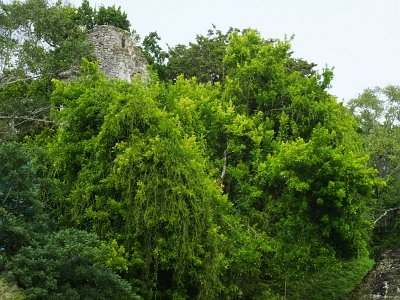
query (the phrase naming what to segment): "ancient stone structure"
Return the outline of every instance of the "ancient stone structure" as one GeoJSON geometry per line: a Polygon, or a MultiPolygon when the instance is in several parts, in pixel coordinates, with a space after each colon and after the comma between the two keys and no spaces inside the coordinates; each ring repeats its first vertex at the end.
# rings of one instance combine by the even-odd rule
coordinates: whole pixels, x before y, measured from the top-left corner
{"type": "Polygon", "coordinates": [[[135,74],[140,73],[146,78],[147,72],[147,62],[141,51],[136,45],[129,32],[109,25],[102,25],[98,26],[95,26],[88,36],[88,40],[94,47],[94,52],[99,62],[100,69],[105,72],[107,78],[115,78],[125,80],[129,82],[135,74]]]}
{"type": "Polygon", "coordinates": [[[400,249],[395,250],[390,250],[383,253],[373,269],[368,274],[361,285],[355,290],[349,298],[349,300],[369,300],[400,299],[400,249]]]}

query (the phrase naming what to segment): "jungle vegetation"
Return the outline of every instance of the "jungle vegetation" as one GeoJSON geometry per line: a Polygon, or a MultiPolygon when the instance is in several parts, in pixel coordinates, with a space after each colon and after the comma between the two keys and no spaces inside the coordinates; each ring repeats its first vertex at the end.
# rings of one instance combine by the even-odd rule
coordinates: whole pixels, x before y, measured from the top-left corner
{"type": "Polygon", "coordinates": [[[149,63],[149,79],[135,77],[132,83],[106,77],[99,69],[91,47],[85,42],[87,32],[96,25],[109,24],[128,30],[139,41],[137,34],[130,26],[126,13],[115,7],[92,8],[86,0],[78,8],[62,1],[26,0],[0,4],[0,294],[9,299],[345,299],[372,266],[374,257],[385,249],[398,246],[399,221],[390,217],[400,209],[398,168],[400,153],[399,108],[400,88],[396,86],[367,89],[345,105],[328,92],[334,71],[327,68],[318,72],[315,64],[292,56],[291,40],[266,39],[253,29],[220,31],[214,26],[204,35],[197,35],[194,42],[163,49],[156,31],[141,39],[140,46],[149,63]],[[80,77],[65,82],[60,74],[76,69],[80,77]]]}

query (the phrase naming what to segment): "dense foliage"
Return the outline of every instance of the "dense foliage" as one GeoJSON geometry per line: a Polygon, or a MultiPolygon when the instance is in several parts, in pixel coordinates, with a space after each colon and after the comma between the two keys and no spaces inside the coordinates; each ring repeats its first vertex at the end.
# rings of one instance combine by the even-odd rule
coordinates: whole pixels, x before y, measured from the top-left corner
{"type": "Polygon", "coordinates": [[[363,137],[363,141],[364,147],[370,155],[369,164],[378,170],[379,177],[385,181],[386,185],[376,190],[377,205],[374,208],[374,218],[375,228],[374,241],[373,245],[375,254],[379,254],[381,250],[388,248],[399,246],[398,236],[400,228],[400,223],[396,220],[396,216],[400,208],[400,201],[399,197],[400,191],[400,179],[398,171],[400,163],[399,159],[400,155],[400,129],[399,125],[400,117],[399,113],[400,87],[396,86],[388,86],[384,88],[377,87],[372,89],[367,89],[356,98],[349,101],[349,107],[359,121],[359,132],[363,137]]]}
{"type": "Polygon", "coordinates": [[[144,38],[142,47],[150,65],[150,76],[128,82],[107,79],[99,70],[89,46],[84,42],[86,31],[98,24],[111,24],[129,30],[126,14],[116,7],[93,9],[86,0],[78,8],[59,2],[52,4],[40,0],[0,4],[1,53],[0,122],[0,288],[18,297],[22,294],[28,299],[344,299],[361,280],[372,264],[369,254],[372,239],[376,250],[389,235],[381,235],[374,226],[390,212],[398,210],[397,188],[398,87],[368,90],[346,108],[327,92],[334,73],[329,69],[317,72],[314,64],[293,57],[289,40],[264,39],[257,31],[231,29],[225,34],[213,27],[206,36],[197,35],[196,42],[164,50],[158,45],[160,38],[155,31],[144,38]],[[76,79],[65,81],[60,74],[72,70],[78,70],[76,79]]]}
{"type": "Polygon", "coordinates": [[[83,1],[82,5],[78,8],[60,1],[53,4],[45,0],[28,0],[23,2],[15,1],[7,4],[0,1],[0,62],[0,141],[20,138],[28,134],[34,134],[54,123],[49,119],[50,105],[50,95],[53,89],[51,78],[66,78],[72,75],[76,75],[83,57],[91,60],[95,59],[91,46],[86,41],[87,31],[97,25],[110,24],[129,31],[130,24],[125,13],[120,8],[100,6],[97,11],[91,8],[88,1],[83,1]]]}
{"type": "Polygon", "coordinates": [[[19,286],[23,288],[27,299],[124,299],[136,299],[130,285],[118,276],[107,263],[113,260],[113,248],[102,245],[95,235],[73,229],[67,229],[58,232],[50,236],[43,246],[23,248],[17,255],[13,256],[7,268],[11,270],[9,276],[15,279],[19,286]]]}

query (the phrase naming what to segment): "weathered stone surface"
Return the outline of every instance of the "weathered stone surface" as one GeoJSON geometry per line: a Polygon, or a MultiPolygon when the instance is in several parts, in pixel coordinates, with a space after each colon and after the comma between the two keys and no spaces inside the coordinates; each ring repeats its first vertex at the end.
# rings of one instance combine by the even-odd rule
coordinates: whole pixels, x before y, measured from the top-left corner
{"type": "Polygon", "coordinates": [[[351,296],[350,299],[359,300],[372,300],[395,299],[400,299],[400,249],[396,250],[391,250],[384,252],[374,267],[365,278],[363,282],[351,296]]]}
{"type": "Polygon", "coordinates": [[[100,26],[95,26],[88,36],[88,40],[94,47],[95,54],[98,59],[100,69],[105,72],[107,78],[115,78],[125,80],[129,82],[135,74],[140,73],[145,77],[147,74],[147,61],[131,37],[129,32],[109,25],[102,25],[100,26]]]}

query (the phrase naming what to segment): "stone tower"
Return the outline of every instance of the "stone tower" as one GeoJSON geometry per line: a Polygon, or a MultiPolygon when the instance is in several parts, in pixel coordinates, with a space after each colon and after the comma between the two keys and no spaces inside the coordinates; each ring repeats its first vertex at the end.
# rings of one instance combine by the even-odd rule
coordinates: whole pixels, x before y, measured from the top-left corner
{"type": "Polygon", "coordinates": [[[129,82],[135,74],[140,73],[146,76],[147,74],[147,62],[144,56],[140,50],[136,45],[129,32],[109,25],[100,25],[94,27],[88,35],[88,40],[94,47],[94,52],[99,62],[99,67],[106,74],[107,78],[115,78],[125,80],[129,82]]]}

